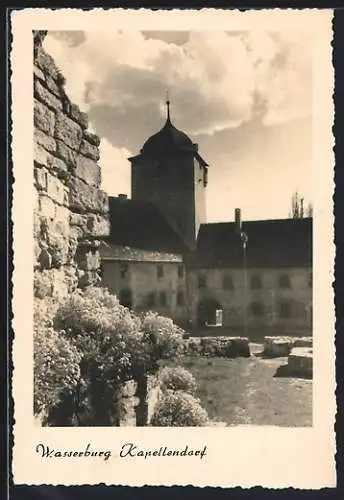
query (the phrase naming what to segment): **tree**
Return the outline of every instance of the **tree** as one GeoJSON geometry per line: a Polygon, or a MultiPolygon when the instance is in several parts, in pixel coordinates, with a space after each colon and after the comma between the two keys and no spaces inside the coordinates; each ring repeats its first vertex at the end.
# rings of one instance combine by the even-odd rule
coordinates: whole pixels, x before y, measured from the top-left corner
{"type": "Polygon", "coordinates": [[[313,207],[310,201],[308,204],[306,209],[305,211],[304,204],[304,198],[299,195],[298,191],[295,191],[292,196],[291,205],[291,210],[289,213],[289,218],[293,218],[297,219],[304,218],[304,216],[308,217],[312,217],[313,215],[313,207]]]}
{"type": "Polygon", "coordinates": [[[309,202],[307,208],[307,212],[306,210],[307,217],[313,217],[313,206],[311,202],[309,202]]]}

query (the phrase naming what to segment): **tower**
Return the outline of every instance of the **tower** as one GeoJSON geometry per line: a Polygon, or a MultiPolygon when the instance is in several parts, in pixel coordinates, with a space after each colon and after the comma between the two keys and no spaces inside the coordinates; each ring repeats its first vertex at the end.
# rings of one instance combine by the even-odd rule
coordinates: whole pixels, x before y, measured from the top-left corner
{"type": "Polygon", "coordinates": [[[131,166],[132,199],[137,200],[153,202],[183,239],[190,249],[195,248],[199,228],[201,223],[205,222],[205,191],[208,179],[208,165],[200,155],[198,151],[198,146],[183,132],[177,129],[172,123],[170,115],[170,103],[167,99],[167,116],[166,121],[162,129],[147,140],[138,155],[129,159],[131,166]]]}

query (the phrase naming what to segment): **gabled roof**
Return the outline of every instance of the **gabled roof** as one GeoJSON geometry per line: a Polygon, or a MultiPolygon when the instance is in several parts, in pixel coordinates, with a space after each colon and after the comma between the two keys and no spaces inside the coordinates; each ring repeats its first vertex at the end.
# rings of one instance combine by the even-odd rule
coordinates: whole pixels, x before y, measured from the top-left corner
{"type": "MultiPolygon", "coordinates": [[[[312,266],[312,218],[286,219],[243,222],[242,229],[248,236],[246,251],[246,264],[248,268],[299,267],[305,267],[312,266]]],[[[210,223],[201,225],[199,232],[196,251],[189,255],[188,259],[190,267],[197,268],[243,268],[243,252],[240,237],[236,232],[234,222],[228,223],[210,223]]]]}
{"type": "Polygon", "coordinates": [[[186,245],[181,238],[154,204],[149,202],[127,199],[116,197],[110,197],[109,200],[111,232],[108,241],[113,244],[130,247],[137,249],[152,250],[160,252],[177,253],[183,253],[187,250],[186,245]]]}

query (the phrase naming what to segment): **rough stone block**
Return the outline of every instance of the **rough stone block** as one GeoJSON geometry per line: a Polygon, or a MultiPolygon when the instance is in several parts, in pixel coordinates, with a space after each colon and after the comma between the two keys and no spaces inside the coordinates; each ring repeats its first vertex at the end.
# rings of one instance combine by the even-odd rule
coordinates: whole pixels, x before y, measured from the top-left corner
{"type": "Polygon", "coordinates": [[[120,419],[119,426],[126,427],[136,427],[136,408],[138,404],[138,398],[134,397],[126,397],[121,399],[120,408],[120,419]]]}
{"type": "Polygon", "coordinates": [[[100,143],[100,139],[97,135],[86,130],[84,132],[84,139],[93,145],[97,147],[99,147],[100,143]]]}
{"type": "Polygon", "coordinates": [[[41,250],[39,255],[38,257],[38,261],[42,269],[48,269],[52,267],[52,256],[47,249],[45,249],[45,248],[41,250]]]}
{"type": "Polygon", "coordinates": [[[80,146],[82,138],[82,128],[75,121],[68,117],[62,112],[58,112],[56,116],[55,133],[55,138],[60,140],[64,142],[68,146],[74,150],[79,151],[80,146]]]}
{"type": "Polygon", "coordinates": [[[37,173],[37,177],[41,179],[42,183],[41,189],[45,190],[47,194],[52,200],[61,205],[68,205],[68,189],[63,183],[60,179],[53,175],[45,169],[41,168],[42,169],[35,169],[35,173],[37,173]]]}
{"type": "Polygon", "coordinates": [[[61,72],[57,67],[55,63],[53,58],[44,51],[42,47],[40,47],[37,52],[37,57],[36,55],[35,61],[36,65],[42,70],[45,75],[48,75],[56,81],[61,81],[61,72]]]}
{"type": "Polygon", "coordinates": [[[101,180],[101,176],[100,169],[99,165],[89,158],[87,158],[84,156],[78,155],[76,158],[76,165],[74,173],[77,177],[83,180],[88,184],[96,187],[100,186],[101,180]]]}
{"type": "Polygon", "coordinates": [[[42,84],[37,78],[34,83],[34,96],[41,102],[53,110],[61,111],[62,107],[62,103],[60,99],[59,99],[42,85],[42,84]]]}
{"type": "Polygon", "coordinates": [[[61,105],[62,103],[62,99],[64,95],[64,91],[61,85],[58,85],[54,80],[49,74],[46,74],[45,77],[45,84],[50,91],[51,92],[57,97],[61,99],[61,105]]]}
{"type": "Polygon", "coordinates": [[[97,147],[93,145],[89,142],[85,140],[82,140],[81,144],[80,153],[90,159],[97,161],[99,160],[100,156],[98,147],[97,147]]]}
{"type": "Polygon", "coordinates": [[[41,146],[47,151],[53,153],[56,151],[56,141],[50,136],[40,130],[36,129],[34,131],[34,142],[41,146]]]}
{"type": "Polygon", "coordinates": [[[88,185],[79,179],[72,177],[68,184],[70,189],[69,196],[69,205],[71,209],[80,212],[93,212],[103,214],[107,213],[109,209],[108,195],[104,192],[94,187],[88,185]]]}
{"type": "Polygon", "coordinates": [[[136,395],[137,388],[137,384],[134,380],[130,380],[126,382],[122,385],[121,392],[122,397],[132,397],[136,395]]]}
{"type": "Polygon", "coordinates": [[[52,296],[53,290],[53,275],[49,271],[43,270],[45,271],[36,270],[34,273],[34,296],[41,299],[52,296]]]}
{"type": "Polygon", "coordinates": [[[48,197],[45,193],[40,193],[38,199],[38,210],[39,214],[49,218],[52,219],[55,217],[56,209],[55,210],[56,205],[52,199],[48,197]]]}
{"type": "Polygon", "coordinates": [[[100,215],[94,214],[84,215],[86,214],[80,214],[72,213],[71,216],[70,222],[72,226],[77,226],[81,228],[83,233],[85,237],[90,238],[101,238],[110,235],[110,222],[108,218],[100,215]]]}
{"type": "Polygon", "coordinates": [[[43,167],[39,168],[34,168],[34,173],[35,185],[38,190],[42,190],[46,191],[47,190],[48,178],[48,171],[43,167]]]}
{"type": "Polygon", "coordinates": [[[59,158],[63,160],[69,169],[74,169],[76,165],[76,159],[77,153],[67,146],[61,141],[57,139],[56,144],[56,153],[59,158]]]}
{"type": "Polygon", "coordinates": [[[55,216],[55,220],[56,222],[61,221],[67,223],[69,226],[70,221],[71,213],[69,209],[67,207],[59,205],[56,205],[55,216]]]}
{"type": "Polygon", "coordinates": [[[287,367],[289,375],[300,376],[311,378],[313,373],[313,355],[312,348],[306,347],[294,347],[291,351],[288,357],[288,363],[287,367]]]}
{"type": "Polygon", "coordinates": [[[298,347],[296,346],[305,347],[312,347],[312,337],[301,337],[301,338],[285,336],[279,336],[275,337],[271,336],[266,336],[264,339],[264,346],[263,357],[287,357],[290,353],[293,347],[298,347]]]}
{"type": "Polygon", "coordinates": [[[100,284],[101,280],[101,279],[97,271],[88,271],[80,269],[79,268],[77,272],[78,280],[78,285],[81,289],[87,286],[96,286],[100,284]]]}
{"type": "Polygon", "coordinates": [[[87,250],[79,247],[77,251],[75,256],[75,260],[79,268],[86,271],[90,271],[99,269],[101,263],[100,258],[99,251],[87,250]]]}
{"type": "Polygon", "coordinates": [[[34,102],[34,123],[35,127],[49,135],[53,135],[54,131],[55,121],[55,115],[53,111],[48,108],[42,103],[35,99],[34,102]]]}
{"type": "Polygon", "coordinates": [[[69,115],[74,121],[80,125],[83,130],[87,129],[88,127],[88,119],[87,114],[81,111],[79,107],[75,104],[71,103],[70,107],[69,108],[69,115]]]}
{"type": "Polygon", "coordinates": [[[60,179],[68,179],[69,175],[68,167],[65,162],[53,155],[48,152],[37,143],[34,146],[34,162],[37,167],[45,167],[50,172],[55,175],[60,179]]]}
{"type": "Polygon", "coordinates": [[[66,296],[76,288],[76,282],[75,269],[71,266],[66,266],[60,269],[50,269],[36,270],[34,274],[34,296],[41,299],[52,297],[59,299],[66,296]]]}
{"type": "Polygon", "coordinates": [[[34,69],[34,76],[40,80],[43,81],[45,81],[45,76],[41,69],[39,69],[35,64],[34,69]]]}

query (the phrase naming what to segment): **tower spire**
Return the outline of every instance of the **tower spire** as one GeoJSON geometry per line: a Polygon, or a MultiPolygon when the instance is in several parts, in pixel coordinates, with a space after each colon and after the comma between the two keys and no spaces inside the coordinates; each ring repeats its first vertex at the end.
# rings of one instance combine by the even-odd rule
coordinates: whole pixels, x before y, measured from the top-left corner
{"type": "Polygon", "coordinates": [[[167,120],[169,123],[170,119],[170,106],[169,93],[167,89],[166,94],[166,98],[167,114],[167,120]]]}

